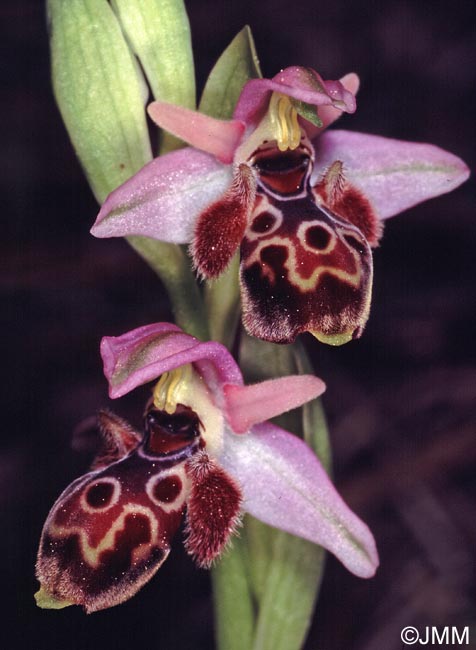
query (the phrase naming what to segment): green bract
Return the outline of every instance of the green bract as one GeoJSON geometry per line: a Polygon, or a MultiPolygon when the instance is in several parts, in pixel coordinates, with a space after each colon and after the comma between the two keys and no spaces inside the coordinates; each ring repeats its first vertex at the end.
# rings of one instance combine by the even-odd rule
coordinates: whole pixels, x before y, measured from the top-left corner
{"type": "Polygon", "coordinates": [[[51,35],[52,76],[55,96],[67,129],[94,193],[99,202],[103,201],[109,192],[132,175],[152,158],[144,110],[146,99],[144,79],[124,38],[117,17],[106,0],[48,0],[48,13],[51,35]]]}

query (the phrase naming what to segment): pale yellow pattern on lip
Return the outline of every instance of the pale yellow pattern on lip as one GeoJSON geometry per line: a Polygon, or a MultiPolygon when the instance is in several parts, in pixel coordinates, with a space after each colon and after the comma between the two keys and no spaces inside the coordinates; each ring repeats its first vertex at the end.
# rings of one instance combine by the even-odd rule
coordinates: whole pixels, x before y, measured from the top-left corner
{"type": "Polygon", "coordinates": [[[114,522],[98,545],[94,547],[90,545],[87,536],[87,531],[81,526],[74,526],[68,527],[51,525],[48,534],[55,539],[63,539],[74,535],[78,536],[82,556],[89,566],[96,569],[100,563],[100,555],[105,551],[115,549],[115,545],[116,533],[123,531],[125,528],[125,520],[128,515],[141,515],[146,516],[150,523],[151,529],[151,541],[141,544],[134,548],[132,554],[132,563],[136,562],[141,559],[147,556],[152,546],[159,546],[159,533],[157,520],[152,510],[144,506],[137,504],[129,504],[125,505],[121,513],[114,522]]]}
{"type": "MultiPolygon", "coordinates": [[[[316,288],[322,275],[326,273],[335,277],[359,289],[362,278],[362,271],[359,254],[351,248],[348,249],[354,259],[357,271],[353,274],[349,273],[333,266],[325,265],[317,266],[309,278],[303,278],[298,272],[299,265],[298,265],[295,247],[288,238],[277,235],[259,243],[253,252],[243,263],[244,268],[249,268],[252,264],[256,263],[260,265],[262,275],[268,278],[270,282],[275,283],[276,279],[275,271],[261,261],[261,251],[265,248],[275,245],[285,247],[288,252],[288,257],[284,264],[284,268],[287,270],[289,281],[300,290],[306,292],[314,291],[316,288]]],[[[310,225],[322,225],[321,221],[311,222],[305,222],[310,225]]]]}

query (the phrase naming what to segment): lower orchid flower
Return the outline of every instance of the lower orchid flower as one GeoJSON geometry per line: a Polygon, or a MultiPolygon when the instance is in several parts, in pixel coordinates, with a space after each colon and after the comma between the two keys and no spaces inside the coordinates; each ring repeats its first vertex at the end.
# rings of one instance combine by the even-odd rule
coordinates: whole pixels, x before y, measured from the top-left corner
{"type": "Polygon", "coordinates": [[[264,420],[301,405],[321,394],[325,387],[321,380],[311,375],[288,376],[245,387],[240,370],[226,348],[217,342],[202,343],[169,323],[160,323],[136,329],[119,337],[104,337],[101,348],[111,398],[118,398],[142,384],[153,382],[152,396],[145,410],[143,435],[109,411],[98,416],[104,444],[90,472],[74,481],[57,500],[45,522],[38,555],[37,574],[42,586],[36,597],[40,607],[58,608],[77,603],[89,613],[116,605],[133,596],[156,572],[169,554],[171,542],[185,515],[186,549],[200,566],[208,567],[222,553],[239,524],[241,513],[246,511],[264,522],[326,547],[356,576],[371,577],[379,564],[374,539],[365,524],[348,508],[334,488],[316,456],[301,439],[264,420]]]}
{"type": "Polygon", "coordinates": [[[383,220],[427,199],[452,190],[468,177],[468,169],[459,158],[432,145],[403,142],[365,134],[342,131],[321,132],[344,112],[354,112],[358,78],[350,73],[339,81],[324,81],[314,70],[293,66],[282,71],[271,80],[253,79],[244,86],[231,121],[222,121],[173,105],[153,101],[148,112],[158,125],[194,146],[155,159],[108,196],[91,231],[97,237],[143,235],[169,242],[189,243],[195,268],[203,278],[215,278],[225,270],[236,250],[240,249],[240,279],[244,326],[252,336],[278,343],[291,343],[299,333],[308,331],[323,342],[338,345],[360,336],[369,316],[372,286],[372,248],[379,244],[383,220]]]}

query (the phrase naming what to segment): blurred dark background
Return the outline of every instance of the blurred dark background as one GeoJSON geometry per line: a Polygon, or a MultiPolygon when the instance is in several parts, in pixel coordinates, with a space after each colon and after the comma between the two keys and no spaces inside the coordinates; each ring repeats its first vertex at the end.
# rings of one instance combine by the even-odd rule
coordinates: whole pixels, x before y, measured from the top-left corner
{"type": "MultiPolygon", "coordinates": [[[[150,649],[184,650],[213,648],[212,615],[208,574],[195,569],[177,540],[171,558],[139,596],[120,607],[87,617],[77,608],[48,613],[35,608],[32,595],[37,588],[33,570],[37,543],[45,516],[60,491],[87,467],[87,456],[71,451],[71,434],[76,425],[109,402],[98,353],[99,338],[170,316],[154,276],[121,240],[95,240],[87,233],[97,210],[55,106],[50,86],[48,46],[43,5],[39,0],[1,3],[2,135],[0,184],[4,215],[1,242],[4,401],[0,469],[1,537],[3,610],[2,649],[124,650],[134,645],[150,649]]],[[[363,339],[338,349],[325,348],[309,337],[305,340],[318,373],[329,385],[324,399],[333,442],[335,479],[346,500],[372,528],[381,552],[381,567],[375,579],[362,582],[329,557],[318,608],[305,650],[396,650],[402,647],[399,631],[405,626],[471,626],[472,646],[476,647],[475,582],[476,510],[476,359],[475,340],[476,222],[474,177],[453,193],[414,208],[387,223],[384,241],[375,254],[375,285],[372,315],[363,339]]],[[[362,77],[356,115],[343,117],[338,127],[403,139],[432,142],[462,157],[475,170],[475,131],[476,9],[474,1],[336,0],[304,1],[271,0],[231,2],[197,0],[188,2],[200,88],[217,56],[246,22],[252,26],[265,77],[291,64],[310,65],[332,80],[353,69],[362,77]]],[[[113,408],[137,421],[137,398],[131,396],[113,408]]]]}

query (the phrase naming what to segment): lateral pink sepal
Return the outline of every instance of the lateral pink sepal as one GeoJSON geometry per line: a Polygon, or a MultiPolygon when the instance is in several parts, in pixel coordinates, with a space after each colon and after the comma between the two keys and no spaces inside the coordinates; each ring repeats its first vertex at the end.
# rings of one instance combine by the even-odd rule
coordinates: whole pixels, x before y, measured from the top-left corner
{"type": "Polygon", "coordinates": [[[217,199],[228,187],[232,178],[231,169],[224,166],[211,156],[191,148],[184,148],[155,159],[146,165],[107,197],[91,230],[92,234],[99,238],[140,235],[174,243],[188,243],[192,240],[195,221],[204,208],[217,199]]]}
{"type": "Polygon", "coordinates": [[[150,104],[147,109],[149,115],[156,124],[199,150],[209,153],[225,164],[230,164],[233,160],[233,156],[245,129],[245,125],[237,119],[228,121],[219,120],[198,112],[189,109],[159,101],[155,101],[150,104]]]}
{"type": "Polygon", "coordinates": [[[314,140],[317,164],[313,174],[317,178],[336,160],[342,161],[345,176],[348,181],[358,187],[370,201],[380,219],[389,218],[423,201],[451,191],[465,181],[469,175],[469,169],[460,158],[436,146],[429,144],[401,141],[378,136],[341,130],[331,130],[324,133],[314,140]]]}
{"type": "Polygon", "coordinates": [[[228,432],[225,438],[224,451],[219,459],[220,465],[238,481],[244,497],[243,505],[246,512],[268,524],[309,540],[324,547],[335,555],[351,572],[360,577],[368,578],[373,576],[379,563],[375,542],[370,530],[348,507],[337,492],[316,456],[301,439],[269,423],[255,426],[247,436],[241,436],[228,432]]]}
{"type": "Polygon", "coordinates": [[[157,379],[162,374],[186,364],[193,363],[210,388],[218,390],[225,383],[242,384],[242,376],[237,364],[224,346],[215,342],[201,342],[197,339],[184,333],[176,326],[169,323],[157,323],[138,328],[118,337],[104,337],[101,342],[100,349],[104,365],[104,373],[109,383],[109,396],[114,399],[122,396],[139,386],[157,379]]]}
{"type": "Polygon", "coordinates": [[[225,402],[225,410],[229,424],[235,433],[244,433],[256,424],[298,407],[322,394],[325,389],[325,383],[320,379],[311,375],[294,375],[268,380],[257,384],[246,386],[228,385],[224,386],[225,402]]]}

